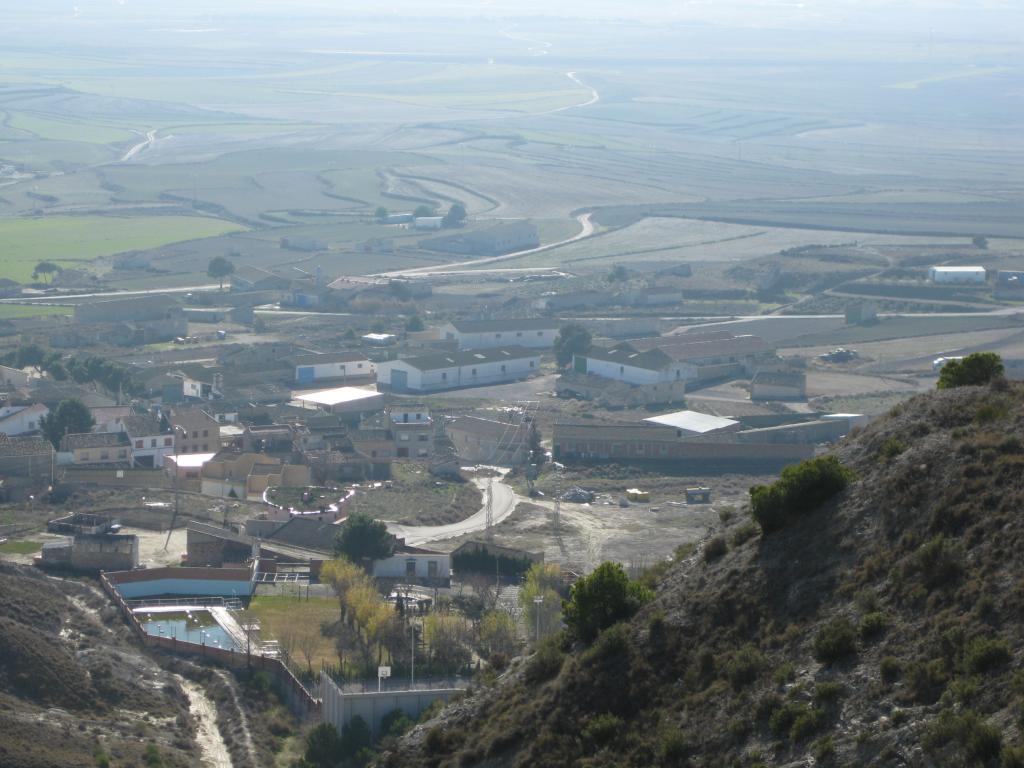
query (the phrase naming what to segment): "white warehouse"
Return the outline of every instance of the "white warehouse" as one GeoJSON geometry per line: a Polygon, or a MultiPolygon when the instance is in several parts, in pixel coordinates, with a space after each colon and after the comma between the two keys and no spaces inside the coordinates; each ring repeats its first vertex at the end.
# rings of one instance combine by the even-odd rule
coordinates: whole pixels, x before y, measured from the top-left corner
{"type": "Polygon", "coordinates": [[[309,354],[297,356],[294,360],[295,366],[295,381],[300,384],[311,383],[328,379],[341,379],[371,377],[375,374],[375,364],[369,360],[365,353],[358,351],[351,351],[334,354],[309,354]]]}
{"type": "Polygon", "coordinates": [[[466,350],[495,348],[510,345],[515,345],[533,349],[544,349],[552,347],[559,332],[559,322],[548,319],[508,319],[502,320],[467,321],[454,321],[439,328],[439,339],[458,342],[459,349],[466,350]]]}
{"type": "Polygon", "coordinates": [[[419,393],[466,387],[506,383],[524,379],[538,372],[540,365],[540,354],[519,346],[493,349],[432,354],[411,358],[382,362],[377,365],[378,387],[398,393],[408,392],[419,393]]]}
{"type": "Polygon", "coordinates": [[[984,284],[986,280],[986,269],[981,266],[934,266],[929,268],[929,280],[934,283],[941,284],[984,284]]]}

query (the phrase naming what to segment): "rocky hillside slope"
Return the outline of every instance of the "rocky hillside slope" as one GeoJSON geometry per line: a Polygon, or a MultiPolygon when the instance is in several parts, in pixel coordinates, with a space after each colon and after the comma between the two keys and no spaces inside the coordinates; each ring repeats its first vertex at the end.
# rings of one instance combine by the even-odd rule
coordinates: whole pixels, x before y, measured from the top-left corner
{"type": "Polygon", "coordinates": [[[590,647],[549,644],[498,679],[419,727],[378,761],[383,766],[843,766],[1024,766],[1024,388],[1004,384],[952,390],[917,397],[836,447],[833,454],[855,475],[843,492],[766,535],[744,515],[695,553],[679,559],[662,578],[656,598],[627,623],[607,629],[590,647]]]}
{"type": "Polygon", "coordinates": [[[200,763],[187,699],[172,677],[132,645],[127,630],[103,593],[85,584],[46,577],[32,569],[0,564],[0,764],[6,768],[75,768],[79,766],[131,765],[193,766],[200,763]]]}

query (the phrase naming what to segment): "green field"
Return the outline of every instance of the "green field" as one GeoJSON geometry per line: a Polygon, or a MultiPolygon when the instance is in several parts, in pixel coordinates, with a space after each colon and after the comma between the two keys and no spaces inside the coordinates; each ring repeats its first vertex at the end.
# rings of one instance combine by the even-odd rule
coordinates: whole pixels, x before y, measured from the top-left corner
{"type": "Polygon", "coordinates": [[[93,259],[126,251],[152,248],[176,242],[214,236],[241,230],[241,226],[218,219],[193,216],[143,216],[135,217],[91,216],[54,216],[42,218],[22,219],[0,219],[0,240],[3,244],[3,253],[0,257],[4,277],[28,283],[35,265],[42,260],[51,260],[65,267],[82,267],[93,259]]]}
{"type": "Polygon", "coordinates": [[[309,638],[311,645],[311,665],[314,670],[319,669],[321,661],[337,665],[337,656],[332,639],[321,635],[320,628],[322,623],[338,621],[339,615],[339,605],[336,599],[328,597],[311,597],[307,599],[288,596],[258,596],[253,599],[247,612],[259,620],[261,625],[260,636],[262,641],[277,640],[284,646],[289,635],[296,637],[296,646],[289,650],[296,664],[306,664],[306,659],[300,649],[302,642],[301,638],[309,638]]]}
{"type": "Polygon", "coordinates": [[[6,541],[0,545],[0,553],[24,555],[32,554],[40,550],[43,545],[39,542],[23,540],[6,541]]]}
{"type": "Polygon", "coordinates": [[[0,319],[13,319],[60,315],[71,315],[73,312],[73,308],[68,306],[59,306],[39,304],[6,304],[0,304],[0,319]]]}

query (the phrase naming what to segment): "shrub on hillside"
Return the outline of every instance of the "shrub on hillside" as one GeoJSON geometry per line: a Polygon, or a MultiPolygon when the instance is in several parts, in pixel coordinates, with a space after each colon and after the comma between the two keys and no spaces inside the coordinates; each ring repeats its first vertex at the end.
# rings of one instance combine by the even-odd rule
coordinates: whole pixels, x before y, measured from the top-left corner
{"type": "Polygon", "coordinates": [[[965,386],[978,386],[988,384],[995,378],[1004,374],[1004,368],[1001,357],[997,353],[987,352],[976,352],[968,355],[961,360],[951,360],[942,367],[937,384],[938,389],[944,389],[965,386]]]}
{"type": "Polygon", "coordinates": [[[629,620],[646,602],[653,598],[653,592],[636,582],[631,582],[619,563],[605,562],[589,575],[582,578],[574,584],[568,600],[564,602],[564,617],[566,625],[573,636],[586,642],[592,642],[601,631],[621,621],[629,620]]]}
{"type": "Polygon", "coordinates": [[[999,729],[983,720],[978,714],[971,710],[955,713],[949,710],[943,710],[936,721],[928,728],[922,741],[925,751],[941,765],[966,765],[985,764],[999,756],[1001,748],[1001,734],[999,729]]]}
{"type": "Polygon", "coordinates": [[[738,691],[756,680],[764,666],[764,657],[753,645],[747,645],[730,655],[722,666],[723,672],[734,690],[738,691]]]}
{"type": "Polygon", "coordinates": [[[716,536],[707,541],[703,551],[703,558],[705,562],[710,562],[724,556],[728,550],[728,545],[724,536],[716,536]]]}
{"type": "Polygon", "coordinates": [[[778,481],[766,486],[754,486],[750,490],[752,516],[766,534],[779,530],[791,522],[811,512],[846,487],[852,476],[851,471],[843,467],[835,456],[821,456],[784,468],[778,481]]]}
{"type": "Polygon", "coordinates": [[[815,636],[813,643],[814,656],[820,662],[826,664],[832,664],[856,653],[856,630],[850,621],[841,617],[830,622],[821,628],[815,636]]]}
{"type": "Polygon", "coordinates": [[[971,641],[965,649],[964,662],[968,671],[978,674],[988,672],[1007,663],[1011,659],[1010,646],[1006,641],[999,638],[979,637],[971,641]]]}
{"type": "Polygon", "coordinates": [[[524,678],[528,684],[537,684],[553,678],[560,672],[565,656],[561,646],[562,638],[560,633],[556,633],[543,639],[534,654],[529,660],[524,671],[524,678]]]}

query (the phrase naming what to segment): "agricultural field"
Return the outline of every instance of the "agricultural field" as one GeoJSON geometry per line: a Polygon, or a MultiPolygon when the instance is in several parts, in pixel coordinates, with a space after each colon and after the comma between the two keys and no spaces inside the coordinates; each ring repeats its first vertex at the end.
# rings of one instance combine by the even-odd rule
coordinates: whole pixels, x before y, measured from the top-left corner
{"type": "Polygon", "coordinates": [[[0,238],[7,253],[2,258],[4,276],[22,282],[31,282],[33,268],[40,260],[50,260],[66,268],[71,267],[90,269],[90,263],[95,259],[131,250],[151,248],[169,243],[203,238],[242,229],[239,225],[212,218],[193,216],[147,216],[125,217],[103,216],[56,216],[44,218],[20,219],[0,218],[0,238]]]}
{"type": "Polygon", "coordinates": [[[57,316],[65,316],[73,314],[73,309],[69,306],[61,306],[38,304],[24,304],[0,303],[0,320],[57,316]]]}

